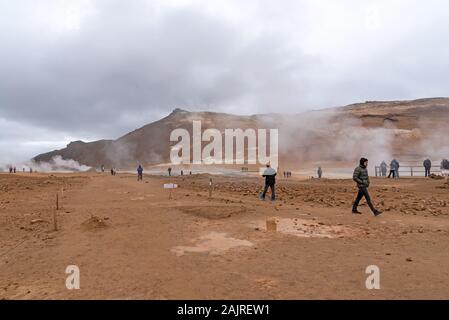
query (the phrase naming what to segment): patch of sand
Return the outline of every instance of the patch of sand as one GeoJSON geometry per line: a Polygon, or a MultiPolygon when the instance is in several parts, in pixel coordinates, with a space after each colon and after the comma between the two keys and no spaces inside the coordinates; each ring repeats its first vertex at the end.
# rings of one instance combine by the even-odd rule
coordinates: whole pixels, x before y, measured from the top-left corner
{"type": "MultiPolygon", "coordinates": [[[[311,238],[340,238],[353,236],[355,234],[355,230],[349,228],[344,226],[336,225],[327,225],[323,223],[300,219],[280,218],[282,219],[276,219],[277,228],[277,232],[284,234],[293,235],[298,237],[311,238]]],[[[266,221],[257,221],[251,224],[252,227],[256,226],[259,229],[267,231],[267,226],[266,221]]]]}
{"type": "Polygon", "coordinates": [[[177,246],[170,251],[174,252],[177,256],[182,256],[188,253],[207,253],[215,255],[217,254],[221,254],[231,249],[239,247],[251,247],[254,245],[249,241],[237,239],[230,237],[225,233],[213,232],[203,236],[195,240],[196,244],[193,246],[177,246]]]}

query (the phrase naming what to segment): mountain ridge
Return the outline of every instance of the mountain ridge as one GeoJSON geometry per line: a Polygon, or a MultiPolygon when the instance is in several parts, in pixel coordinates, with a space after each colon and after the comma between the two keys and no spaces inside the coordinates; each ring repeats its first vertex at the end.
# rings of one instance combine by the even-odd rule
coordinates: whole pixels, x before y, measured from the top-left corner
{"type": "MultiPolygon", "coordinates": [[[[90,142],[73,141],[65,148],[38,155],[32,159],[37,162],[47,162],[58,155],[65,159],[73,159],[82,164],[94,167],[102,165],[120,167],[133,167],[138,163],[151,165],[169,162],[170,147],[174,144],[169,141],[170,132],[177,128],[183,128],[192,133],[192,120],[202,120],[202,129],[215,128],[221,131],[227,128],[237,129],[280,128],[280,156],[286,158],[296,158],[301,161],[322,161],[329,158],[338,161],[343,157],[327,150],[337,141],[342,145],[356,141],[363,143],[363,135],[368,135],[367,139],[378,139],[378,135],[392,135],[381,142],[382,148],[387,148],[391,144],[393,150],[405,149],[403,143],[412,141],[419,144],[426,139],[434,140],[431,132],[433,127],[446,133],[445,123],[449,116],[449,98],[429,98],[403,101],[372,101],[319,110],[314,110],[291,114],[272,113],[268,114],[238,115],[216,112],[191,112],[177,107],[169,115],[140,127],[115,139],[104,139],[90,142]],[[351,138],[351,131],[360,132],[360,138],[356,134],[351,138]]],[[[415,152],[410,148],[405,152],[415,152]]]]}

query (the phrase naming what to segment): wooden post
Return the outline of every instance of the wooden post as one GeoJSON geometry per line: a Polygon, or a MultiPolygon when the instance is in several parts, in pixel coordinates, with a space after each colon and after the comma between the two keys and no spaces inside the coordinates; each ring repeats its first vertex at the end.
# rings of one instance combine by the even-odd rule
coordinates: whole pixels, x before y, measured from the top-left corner
{"type": "Polygon", "coordinates": [[[57,212],[55,209],[53,217],[54,222],[53,220],[54,224],[54,231],[57,231],[58,230],[57,221],[57,212]]]}
{"type": "Polygon", "coordinates": [[[413,177],[414,176],[413,167],[411,167],[411,176],[413,177]]]}
{"type": "Polygon", "coordinates": [[[57,212],[59,209],[59,195],[60,194],[56,193],[56,210],[54,210],[53,218],[54,230],[55,231],[59,230],[58,229],[57,220],[57,212]]]}
{"type": "Polygon", "coordinates": [[[210,178],[209,185],[209,198],[213,197],[212,196],[212,178],[210,178]]]}

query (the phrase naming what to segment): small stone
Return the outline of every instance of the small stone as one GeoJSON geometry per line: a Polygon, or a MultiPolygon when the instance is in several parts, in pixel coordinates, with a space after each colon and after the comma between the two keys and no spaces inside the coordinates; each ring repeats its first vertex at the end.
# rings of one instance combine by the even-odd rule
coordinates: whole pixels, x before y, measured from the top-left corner
{"type": "Polygon", "coordinates": [[[32,224],[41,223],[45,221],[41,219],[34,219],[29,222],[32,224]]]}

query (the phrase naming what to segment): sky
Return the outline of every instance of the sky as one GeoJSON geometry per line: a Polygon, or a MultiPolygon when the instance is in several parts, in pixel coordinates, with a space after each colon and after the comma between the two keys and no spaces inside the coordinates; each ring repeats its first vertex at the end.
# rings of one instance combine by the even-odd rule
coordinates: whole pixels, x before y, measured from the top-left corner
{"type": "Polygon", "coordinates": [[[0,0],[0,163],[29,159],[39,153],[61,148],[73,140],[115,139],[126,133],[169,114],[175,107],[195,111],[212,111],[246,114],[277,112],[294,113],[372,100],[397,100],[449,96],[449,3],[445,0],[281,0],[153,0],[149,1],[139,0],[0,0]]]}

